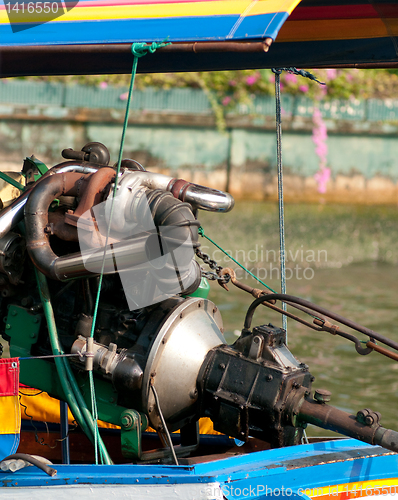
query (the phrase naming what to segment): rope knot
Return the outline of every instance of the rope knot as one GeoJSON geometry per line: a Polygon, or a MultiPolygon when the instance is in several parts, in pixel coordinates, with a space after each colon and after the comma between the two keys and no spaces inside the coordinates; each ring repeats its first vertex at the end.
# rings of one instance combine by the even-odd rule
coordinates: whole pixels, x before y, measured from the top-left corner
{"type": "Polygon", "coordinates": [[[326,85],[325,83],[320,81],[311,73],[307,71],[295,68],[296,67],[290,67],[288,68],[272,68],[271,70],[274,74],[279,75],[284,71],[293,74],[307,78],[318,83],[322,85],[326,85]]]}
{"type": "Polygon", "coordinates": [[[204,230],[202,226],[201,225],[198,229],[198,234],[203,237],[204,237],[204,230]]]}
{"type": "Polygon", "coordinates": [[[137,58],[141,57],[145,55],[149,52],[153,54],[156,50],[163,47],[171,44],[171,42],[168,42],[165,41],[161,42],[153,42],[150,44],[137,42],[132,44],[132,54],[137,58]]]}

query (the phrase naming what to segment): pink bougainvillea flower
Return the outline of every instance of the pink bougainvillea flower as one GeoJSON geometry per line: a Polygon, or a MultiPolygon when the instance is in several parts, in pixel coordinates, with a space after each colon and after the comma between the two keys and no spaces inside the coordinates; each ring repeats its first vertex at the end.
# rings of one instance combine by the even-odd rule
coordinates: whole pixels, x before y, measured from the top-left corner
{"type": "Polygon", "coordinates": [[[330,178],[331,174],[330,168],[327,168],[327,156],[328,152],[327,141],[327,128],[325,122],[323,121],[322,114],[319,108],[315,107],[313,111],[313,130],[312,139],[315,145],[315,152],[319,160],[319,169],[314,176],[314,178],[318,185],[318,192],[325,193],[327,189],[327,183],[330,178]]]}
{"type": "Polygon", "coordinates": [[[296,75],[290,73],[286,73],[285,78],[285,82],[287,83],[296,84],[298,80],[296,75]]]}
{"type": "Polygon", "coordinates": [[[123,101],[127,100],[128,96],[128,92],[124,92],[126,93],[122,93],[119,97],[119,99],[123,101]]]}
{"type": "Polygon", "coordinates": [[[327,76],[328,80],[334,80],[337,76],[337,70],[333,68],[331,69],[327,69],[327,76]]]}
{"type": "Polygon", "coordinates": [[[227,96],[222,99],[222,105],[225,106],[226,106],[231,102],[232,98],[229,96],[227,96]]]}
{"type": "Polygon", "coordinates": [[[306,93],[310,90],[309,89],[308,85],[300,85],[299,88],[300,91],[304,93],[306,93]]]}
{"type": "Polygon", "coordinates": [[[246,84],[248,85],[252,85],[256,82],[258,78],[255,75],[251,75],[246,78],[246,84]]]}
{"type": "Polygon", "coordinates": [[[100,81],[99,88],[104,89],[106,89],[108,87],[108,83],[104,81],[102,81],[101,83],[100,81]]]}
{"type": "Polygon", "coordinates": [[[331,175],[331,171],[330,168],[324,168],[320,169],[314,176],[314,177],[318,184],[318,192],[321,193],[326,193],[327,189],[327,183],[329,180],[331,175]]]}

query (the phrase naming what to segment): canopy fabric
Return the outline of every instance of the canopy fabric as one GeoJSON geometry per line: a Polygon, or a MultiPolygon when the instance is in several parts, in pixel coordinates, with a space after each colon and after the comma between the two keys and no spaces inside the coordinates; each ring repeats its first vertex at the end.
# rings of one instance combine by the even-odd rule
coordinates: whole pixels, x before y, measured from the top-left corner
{"type": "MultiPolygon", "coordinates": [[[[11,2],[21,4],[21,0],[0,0],[0,76],[37,75],[130,73],[132,64],[131,43],[135,41],[147,42],[168,40],[174,43],[140,59],[138,72],[167,72],[265,68],[294,66],[303,68],[320,67],[398,67],[398,1],[379,0],[265,0],[70,0],[65,5],[63,15],[44,23],[35,25],[26,17],[17,17],[21,22],[10,23],[7,7],[11,2]]],[[[61,5],[62,0],[56,0],[50,5],[61,5]]]]}
{"type": "Polygon", "coordinates": [[[276,42],[273,47],[273,56],[288,65],[292,64],[308,67],[365,64],[388,63],[398,64],[398,1],[374,0],[365,1],[361,0],[303,0],[294,11],[281,29],[276,42]]]}
{"type": "Polygon", "coordinates": [[[162,41],[166,39],[172,42],[230,40],[249,40],[255,38],[270,38],[275,39],[280,28],[300,0],[112,0],[76,0],[63,6],[61,0],[47,2],[46,13],[43,9],[45,2],[22,0],[0,0],[0,38],[2,46],[107,43],[122,43],[162,41]]]}

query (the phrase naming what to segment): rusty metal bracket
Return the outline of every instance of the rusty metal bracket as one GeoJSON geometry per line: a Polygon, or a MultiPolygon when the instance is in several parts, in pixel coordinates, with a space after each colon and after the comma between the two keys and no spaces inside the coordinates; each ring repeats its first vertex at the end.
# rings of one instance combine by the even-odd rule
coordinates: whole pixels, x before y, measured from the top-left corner
{"type": "MultiPolygon", "coordinates": [[[[267,291],[251,287],[237,280],[235,271],[231,268],[223,268],[218,271],[218,275],[222,277],[223,276],[229,276],[231,282],[238,288],[250,294],[255,298],[258,298],[263,295],[269,293],[267,291]]],[[[225,282],[219,281],[220,286],[226,290],[229,291],[229,290],[225,282]]],[[[275,299],[271,303],[275,304],[275,299]]]]}

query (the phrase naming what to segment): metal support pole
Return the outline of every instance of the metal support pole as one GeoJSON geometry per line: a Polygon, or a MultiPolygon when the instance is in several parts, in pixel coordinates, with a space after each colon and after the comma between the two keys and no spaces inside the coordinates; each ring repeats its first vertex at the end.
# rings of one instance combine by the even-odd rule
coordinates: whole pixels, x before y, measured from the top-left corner
{"type": "Polygon", "coordinates": [[[62,464],[70,464],[70,456],[69,437],[68,433],[69,429],[68,422],[68,406],[66,402],[60,400],[60,422],[61,438],[61,442],[62,464]]]}

